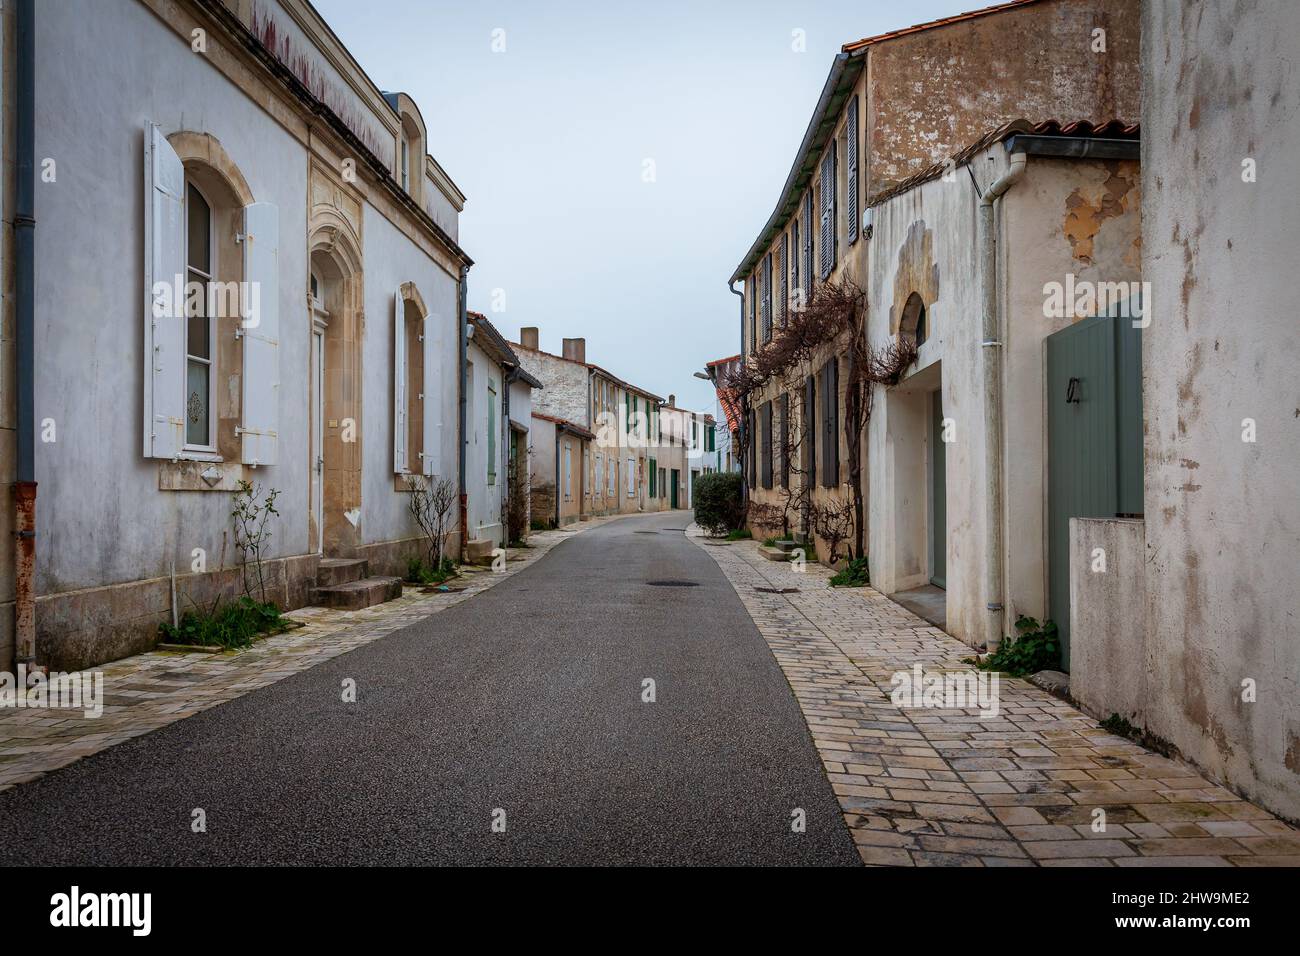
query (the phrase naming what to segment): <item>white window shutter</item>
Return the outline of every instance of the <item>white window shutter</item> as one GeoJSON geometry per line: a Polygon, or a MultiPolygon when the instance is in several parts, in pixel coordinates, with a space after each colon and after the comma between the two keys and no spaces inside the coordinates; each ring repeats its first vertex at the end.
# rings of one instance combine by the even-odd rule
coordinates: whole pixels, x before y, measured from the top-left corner
{"type": "Polygon", "coordinates": [[[423,441],[424,455],[422,473],[431,476],[437,474],[441,459],[441,417],[443,410],[439,397],[441,393],[438,371],[438,362],[442,353],[439,347],[441,341],[442,321],[437,313],[426,316],[424,323],[423,364],[423,441]]]}
{"type": "Polygon", "coordinates": [[[278,206],[268,202],[257,202],[244,207],[244,277],[249,293],[240,330],[243,347],[241,448],[241,462],[261,466],[276,465],[278,460],[278,427],[281,372],[279,350],[279,289],[278,206]]]}
{"type": "Polygon", "coordinates": [[[183,164],[157,125],[150,124],[146,131],[145,245],[146,293],[143,386],[144,410],[143,451],[145,457],[175,459],[183,449],[185,430],[185,373],[183,295],[186,268],[184,203],[185,177],[183,164]]]}
{"type": "Polygon", "coordinates": [[[407,446],[406,442],[407,422],[407,406],[406,347],[404,303],[400,286],[395,294],[394,324],[393,328],[394,348],[393,385],[394,470],[398,475],[407,471],[407,446]]]}

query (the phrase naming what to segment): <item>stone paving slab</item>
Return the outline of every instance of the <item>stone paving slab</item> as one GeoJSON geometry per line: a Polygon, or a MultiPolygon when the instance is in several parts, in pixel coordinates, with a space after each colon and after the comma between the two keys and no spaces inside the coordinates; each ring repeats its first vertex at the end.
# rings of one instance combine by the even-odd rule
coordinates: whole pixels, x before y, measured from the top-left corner
{"type": "MultiPolygon", "coordinates": [[[[802,711],[864,864],[895,866],[1295,866],[1300,864],[1300,831],[1185,766],[1104,731],[1095,720],[1027,681],[1001,677],[997,716],[982,716],[978,708],[896,706],[891,700],[893,675],[921,665],[924,673],[977,673],[961,660],[973,655],[972,649],[871,588],[830,588],[828,569],[810,564],[804,570],[764,560],[752,541],[721,545],[703,547],[726,574],[785,674],[802,711]],[[760,593],[759,588],[799,588],[795,593],[760,593]],[[1105,830],[1093,829],[1102,811],[1105,830]]],[[[693,525],[689,535],[702,546],[704,535],[693,525]]]]}
{"type": "Polygon", "coordinates": [[[308,606],[285,615],[306,626],[261,640],[246,650],[222,653],[155,651],[112,662],[95,669],[103,675],[103,711],[99,717],[87,717],[82,710],[0,708],[0,792],[35,779],[90,755],[276,682],[470,599],[537,561],[565,539],[626,515],[613,515],[530,535],[528,549],[511,549],[503,571],[468,567],[452,584],[464,591],[423,594],[418,586],[408,586],[399,599],[354,612],[308,606]]]}

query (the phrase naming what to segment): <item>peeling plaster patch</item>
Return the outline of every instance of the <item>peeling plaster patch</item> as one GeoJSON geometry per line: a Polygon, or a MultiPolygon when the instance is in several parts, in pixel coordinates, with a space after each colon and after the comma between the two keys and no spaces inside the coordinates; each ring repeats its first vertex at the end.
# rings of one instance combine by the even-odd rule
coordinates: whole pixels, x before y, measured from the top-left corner
{"type": "Polygon", "coordinates": [[[1300,737],[1294,732],[1288,732],[1288,744],[1284,759],[1284,763],[1287,768],[1300,775],[1300,737]]]}
{"type": "Polygon", "coordinates": [[[1063,232],[1071,247],[1073,259],[1090,264],[1093,260],[1093,241],[1105,222],[1125,213],[1132,202],[1132,194],[1138,185],[1139,172],[1131,164],[1125,169],[1117,162],[1107,162],[1107,178],[1103,183],[1082,185],[1075,188],[1067,198],[1063,232]]]}
{"type": "Polygon", "coordinates": [[[939,268],[933,258],[933,231],[927,228],[924,220],[916,220],[909,226],[907,235],[897,253],[897,268],[895,273],[893,301],[890,313],[890,333],[896,335],[899,330],[903,309],[908,297],[914,292],[920,295],[928,311],[940,295],[940,281],[939,268]]]}

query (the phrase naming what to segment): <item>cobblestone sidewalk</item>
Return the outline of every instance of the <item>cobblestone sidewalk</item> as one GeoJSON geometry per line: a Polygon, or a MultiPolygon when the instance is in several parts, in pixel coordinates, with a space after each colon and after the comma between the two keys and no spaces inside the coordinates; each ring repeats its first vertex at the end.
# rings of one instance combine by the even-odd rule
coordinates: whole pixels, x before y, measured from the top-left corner
{"type": "Polygon", "coordinates": [[[890,701],[892,675],[920,663],[926,671],[972,671],[962,661],[972,650],[872,589],[831,589],[828,570],[811,564],[800,574],[790,565],[765,561],[753,543],[718,544],[691,528],[697,543],[716,560],[731,582],[783,670],[800,705],[863,862],[874,865],[1005,866],[1300,866],[1300,832],[1185,766],[1102,730],[1093,719],[1024,680],[1001,679],[999,715],[982,719],[977,709],[899,708],[890,701]],[[1105,811],[1105,832],[1092,830],[1098,808],[1105,811]],[[797,594],[764,593],[756,588],[798,588],[797,594]]]}
{"type": "Polygon", "coordinates": [[[532,564],[565,539],[622,516],[591,519],[565,529],[532,533],[529,548],[509,550],[505,570],[468,569],[451,586],[465,588],[458,592],[422,593],[418,586],[408,586],[399,599],[359,611],[342,611],[311,606],[287,614],[306,626],[260,641],[245,651],[215,654],[154,651],[103,665],[103,713],[98,717],[86,717],[82,710],[0,708],[0,791],[22,784],[102,750],[279,681],[469,599],[532,564]]]}

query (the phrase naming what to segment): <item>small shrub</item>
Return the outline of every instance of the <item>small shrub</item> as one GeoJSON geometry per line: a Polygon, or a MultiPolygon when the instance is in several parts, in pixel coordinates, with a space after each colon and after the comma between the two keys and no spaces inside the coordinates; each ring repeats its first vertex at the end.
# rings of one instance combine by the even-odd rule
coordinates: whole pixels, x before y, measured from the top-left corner
{"type": "Polygon", "coordinates": [[[744,523],[744,512],[741,474],[733,472],[718,472],[701,475],[696,479],[694,513],[694,521],[708,533],[717,536],[741,527],[744,523]]]}
{"type": "Polygon", "coordinates": [[[764,547],[775,547],[777,540],[775,537],[767,537],[763,542],[764,547]]]}
{"type": "Polygon", "coordinates": [[[432,567],[424,560],[418,557],[410,559],[408,563],[407,580],[411,582],[424,585],[441,584],[457,574],[456,567],[453,561],[448,557],[443,556],[438,567],[432,567]]]}
{"type": "Polygon", "coordinates": [[[1049,620],[1040,625],[1038,620],[1023,615],[1015,621],[1019,634],[1013,641],[1003,642],[996,651],[976,663],[981,670],[1002,672],[1014,677],[1022,677],[1044,670],[1059,670],[1061,666],[1060,645],[1057,625],[1049,620]]]}
{"type": "Polygon", "coordinates": [[[726,540],[732,541],[752,539],[752,532],[746,528],[731,530],[726,535],[726,540]]]}
{"type": "Polygon", "coordinates": [[[866,557],[850,559],[842,569],[832,576],[829,583],[833,587],[862,587],[869,584],[868,562],[866,557]]]}
{"type": "Polygon", "coordinates": [[[233,602],[220,607],[220,596],[216,599],[210,609],[197,608],[184,612],[176,626],[166,622],[160,625],[160,633],[165,643],[205,646],[218,646],[228,649],[249,647],[260,635],[279,633],[289,628],[288,623],[274,603],[258,602],[247,596],[241,596],[233,602]]]}

